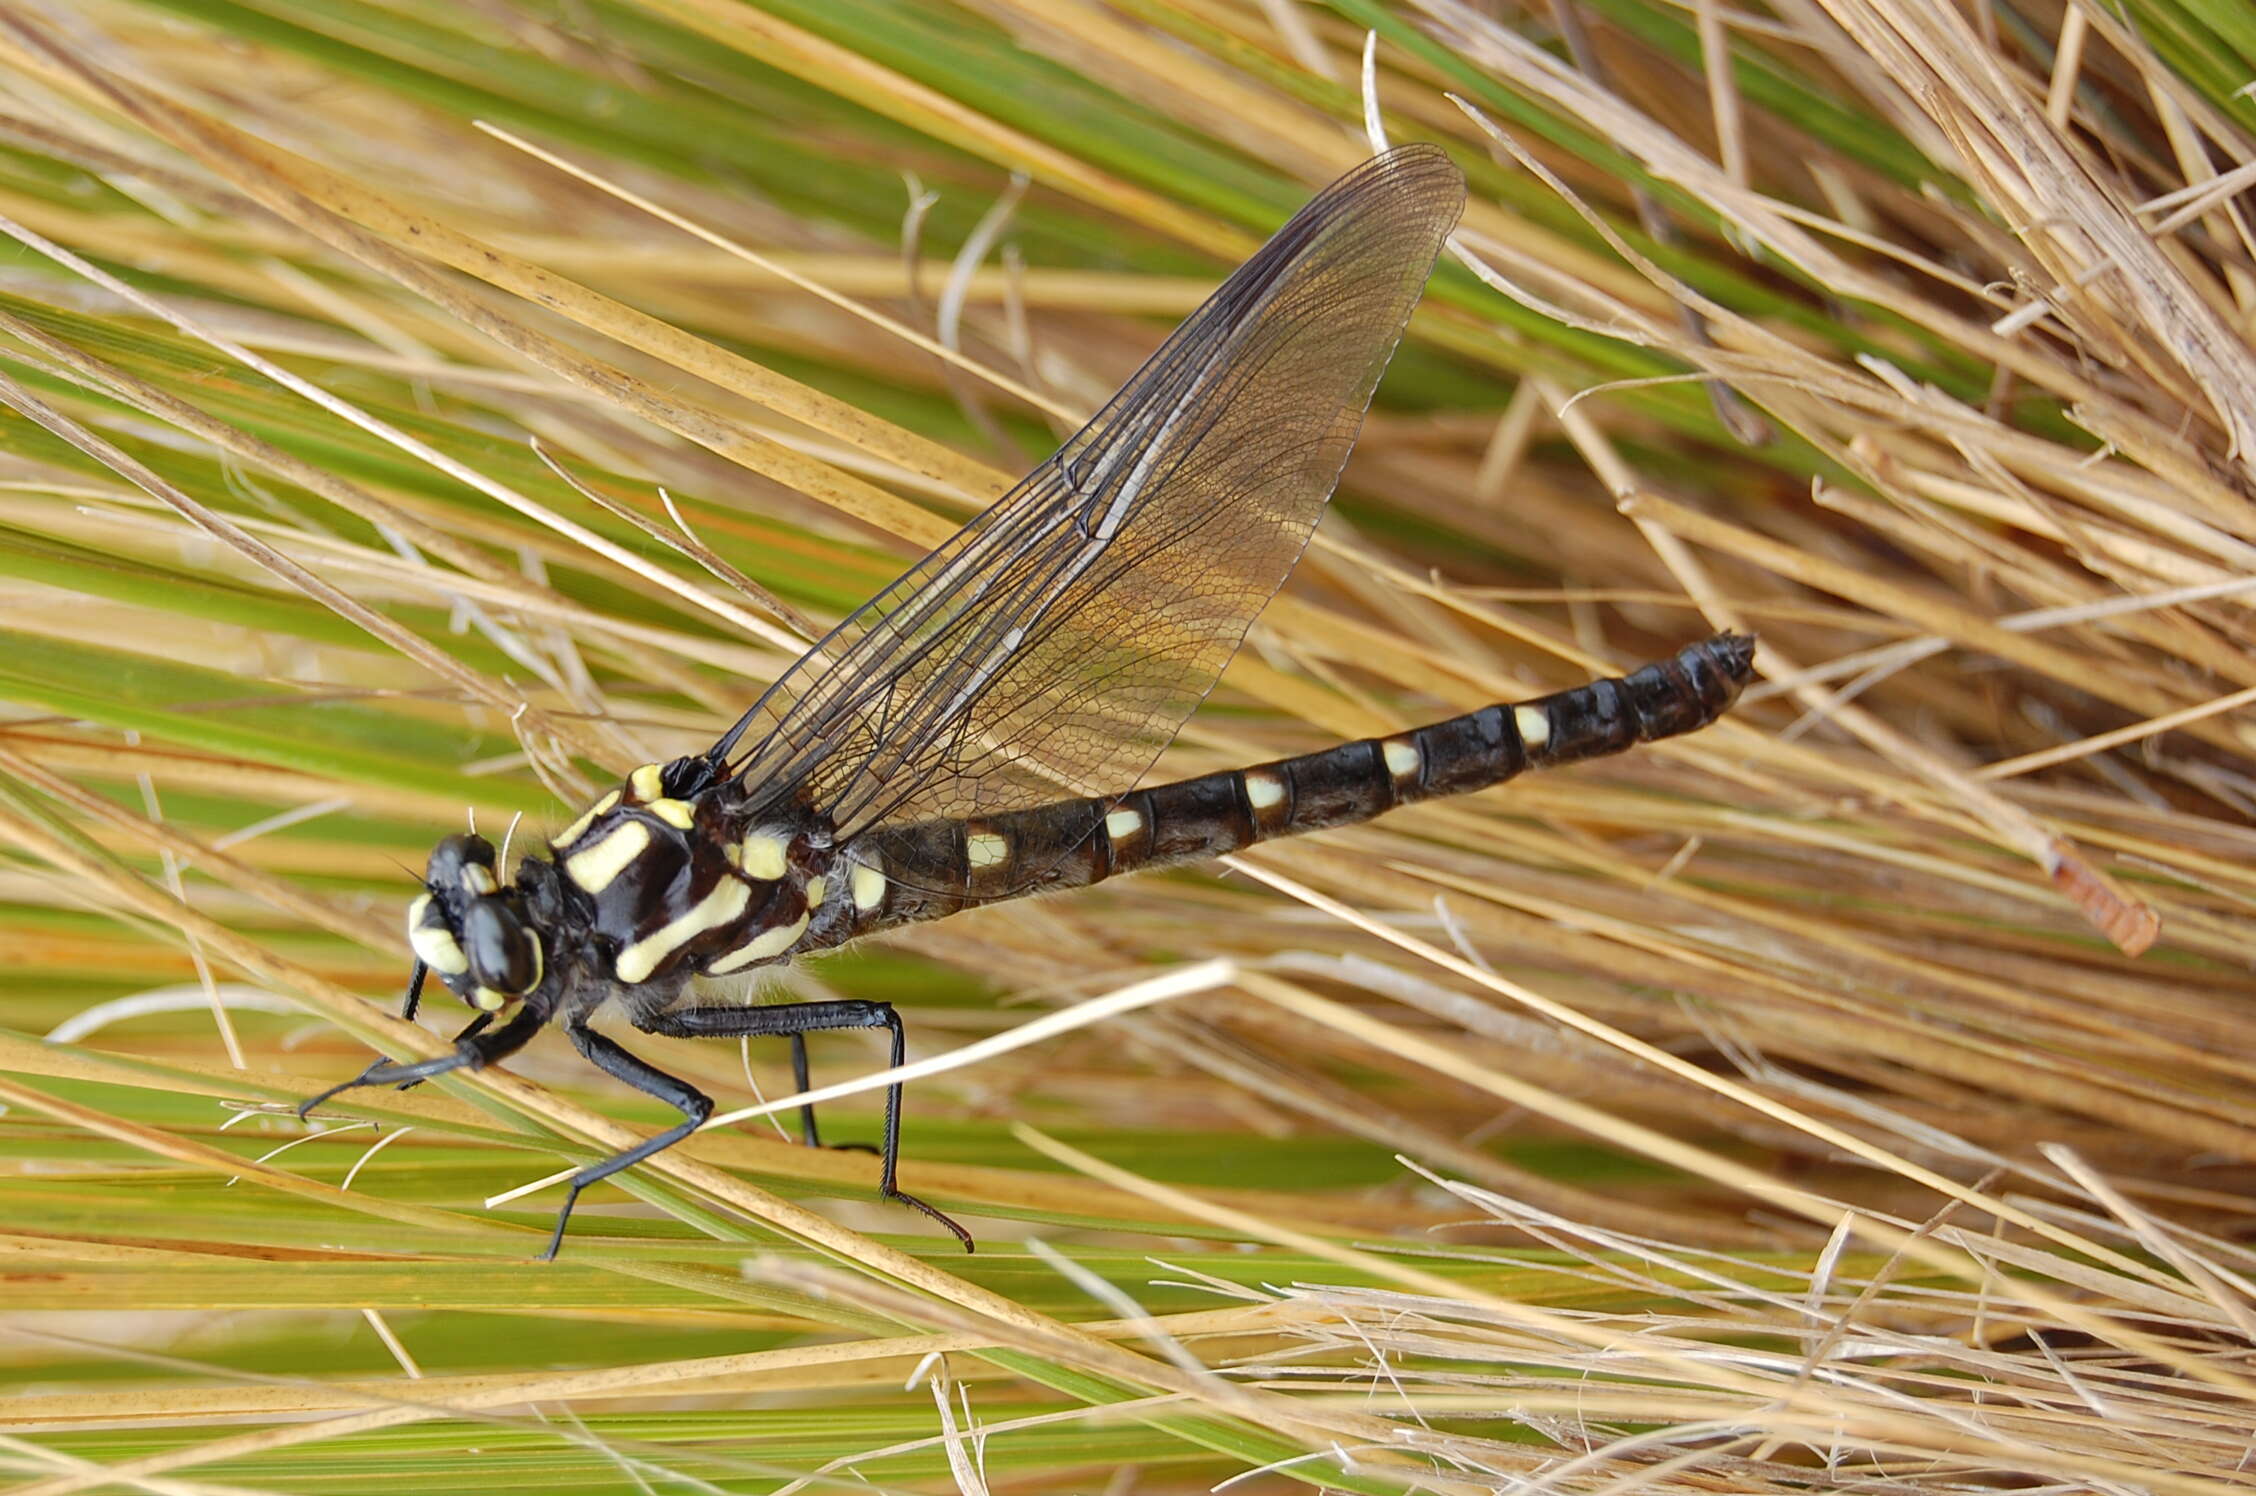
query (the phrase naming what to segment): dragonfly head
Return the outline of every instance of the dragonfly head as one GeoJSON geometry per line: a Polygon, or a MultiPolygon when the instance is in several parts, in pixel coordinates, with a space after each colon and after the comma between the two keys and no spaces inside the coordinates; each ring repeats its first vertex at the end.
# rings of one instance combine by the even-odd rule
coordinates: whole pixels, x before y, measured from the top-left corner
{"type": "Polygon", "coordinates": [[[486,1012],[498,1012],[532,992],[542,981],[546,963],[541,936],[530,917],[523,891],[499,883],[494,847],[480,836],[457,833],[441,841],[430,856],[423,894],[409,907],[408,936],[417,958],[467,1004],[486,1012]]]}

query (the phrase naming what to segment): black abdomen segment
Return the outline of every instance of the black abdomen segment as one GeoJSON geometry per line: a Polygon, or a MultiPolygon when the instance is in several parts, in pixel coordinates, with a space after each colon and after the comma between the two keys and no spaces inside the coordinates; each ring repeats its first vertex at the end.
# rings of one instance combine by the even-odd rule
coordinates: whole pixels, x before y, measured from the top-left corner
{"type": "Polygon", "coordinates": [[[1667,661],[1514,706],[1500,704],[1384,738],[1348,742],[1323,751],[1137,790],[1117,800],[1071,800],[987,818],[928,822],[873,832],[842,850],[882,869],[885,883],[828,944],[893,925],[941,917],[973,904],[1093,883],[1117,874],[1211,858],[1260,841],[1369,820],[1403,804],[1490,787],[1531,768],[1581,761],[1706,727],[1729,708],[1752,673],[1753,638],[1728,632],[1687,647],[1667,661]]]}

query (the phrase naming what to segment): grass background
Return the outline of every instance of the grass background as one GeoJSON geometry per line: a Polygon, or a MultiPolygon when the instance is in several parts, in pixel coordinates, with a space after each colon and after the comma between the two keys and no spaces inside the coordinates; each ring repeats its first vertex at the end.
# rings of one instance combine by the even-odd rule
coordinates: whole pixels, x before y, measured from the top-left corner
{"type": "MultiPolygon", "coordinates": [[[[0,25],[0,1233],[0,1458],[12,1493],[978,1490],[2232,1490],[2253,1480],[2250,1037],[2256,265],[2248,219],[2256,26],[2233,0],[1496,4],[1273,0],[473,0],[4,0],[0,25]],[[441,1042],[395,1023],[400,911],[430,842],[463,822],[546,830],[631,764],[700,746],[824,623],[1005,487],[1312,189],[1369,153],[1373,135],[1444,142],[1474,194],[1315,548],[1160,772],[1190,773],[1566,686],[1731,624],[1761,631],[1763,680],[1732,719],[1694,738],[1205,868],[962,917],[793,971],[789,991],[894,1000],[939,1073],[911,1089],[906,1184],[975,1225],[977,1257],[869,1200],[871,1160],[793,1148],[760,1119],[707,1133],[588,1201],[559,1264],[530,1264],[556,1192],[486,1203],[664,1122],[546,1040],[503,1071],[344,1102],[310,1130],[283,1109],[366,1062],[441,1042]],[[1061,1014],[1018,1048],[955,1052],[1061,1014]]],[[[737,1107],[789,1088],[778,1053],[650,1042],[651,1055],[737,1107]]],[[[818,1079],[866,1073],[879,1051],[852,1035],[817,1042],[818,1079]]],[[[834,1137],[874,1135],[870,1093],[831,1104],[834,1137]]]]}

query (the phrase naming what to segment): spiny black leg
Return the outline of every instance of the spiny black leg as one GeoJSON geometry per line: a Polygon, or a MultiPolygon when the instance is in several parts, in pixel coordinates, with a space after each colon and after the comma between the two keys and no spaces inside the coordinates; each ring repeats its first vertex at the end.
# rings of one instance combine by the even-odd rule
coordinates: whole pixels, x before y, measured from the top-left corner
{"type": "MultiPolygon", "coordinates": [[[[794,1089],[802,1094],[810,1089],[810,1071],[805,1036],[802,1032],[790,1035],[794,1089]]],[[[800,1110],[803,1145],[815,1148],[822,1147],[813,1104],[803,1104],[800,1110]]]]}
{"type": "MultiPolygon", "coordinates": [[[[422,960],[417,960],[404,996],[400,1016],[402,1020],[411,1023],[415,1021],[429,968],[422,960]]],[[[456,1043],[479,1032],[492,1021],[492,1014],[482,1014],[468,1027],[456,1036],[456,1043]]],[[[413,1088],[420,1080],[401,1082],[397,1089],[404,1090],[413,1088]]],[[[388,1056],[380,1056],[374,1064],[383,1065],[391,1063],[388,1056]]]]}
{"type": "MultiPolygon", "coordinates": [[[[400,1016],[403,1021],[415,1022],[428,969],[424,963],[417,960],[404,998],[400,1016]]],[[[481,1012],[455,1036],[454,1043],[458,1045],[484,1031],[493,1021],[493,1013],[481,1012]]],[[[394,1089],[405,1091],[421,1084],[422,1077],[400,1082],[394,1089]]],[[[380,1056],[369,1069],[391,1064],[389,1056],[380,1056]]],[[[318,1100],[337,1093],[334,1089],[318,1100]]]]}
{"type": "Polygon", "coordinates": [[[413,1022],[417,1015],[422,991],[429,969],[423,961],[417,959],[404,998],[400,1016],[404,1021],[413,1022]]]}
{"type": "MultiPolygon", "coordinates": [[[[897,1013],[890,1004],[853,1000],[760,1006],[714,1005],[683,1008],[635,1018],[638,1028],[673,1037],[799,1036],[812,1032],[884,1027],[891,1032],[891,1064],[897,1068],[905,1061],[905,1032],[897,1013]]],[[[899,1189],[897,1182],[902,1086],[888,1086],[879,1195],[922,1213],[955,1234],[967,1252],[975,1250],[974,1239],[961,1225],[928,1203],[899,1189]]]]}
{"type": "MultiPolygon", "coordinates": [[[[804,1033],[795,1033],[790,1036],[792,1049],[795,1090],[803,1093],[810,1089],[811,1084],[804,1033]]],[[[802,1145],[818,1148],[823,1146],[817,1127],[814,1107],[812,1103],[801,1106],[802,1145]]],[[[838,1151],[854,1151],[878,1154],[878,1148],[867,1143],[854,1142],[829,1145],[838,1151]]]]}
{"type": "MultiPolygon", "coordinates": [[[[454,1041],[457,1045],[484,1032],[492,1024],[495,1014],[482,1012],[474,1017],[455,1037],[454,1041]]],[[[424,1082],[420,1078],[400,1082],[394,1089],[402,1091],[415,1088],[424,1082]]]]}
{"type": "Polygon", "coordinates": [[[479,1069],[522,1048],[546,1022],[545,1012],[523,1008],[508,1024],[491,1032],[482,1032],[484,1025],[473,1022],[447,1054],[403,1066],[381,1056],[356,1077],[303,1102],[296,1110],[301,1119],[322,1103],[346,1090],[375,1085],[409,1086],[441,1074],[464,1068],[479,1069]]]}
{"type": "MultiPolygon", "coordinates": [[[[935,1220],[957,1236],[967,1253],[975,1252],[975,1243],[968,1231],[951,1218],[925,1202],[900,1190],[897,1185],[897,1172],[903,1085],[896,1083],[887,1088],[883,1145],[881,1159],[880,1195],[913,1208],[935,1220]]],[[[905,1029],[891,1004],[872,1004],[882,1010],[884,1022],[891,1032],[890,1067],[897,1069],[905,1063],[905,1029]]]]}
{"type": "Polygon", "coordinates": [[[565,1203],[558,1215],[552,1236],[540,1260],[553,1260],[559,1250],[570,1215],[582,1190],[678,1143],[710,1118],[714,1106],[710,1098],[685,1082],[656,1068],[578,1021],[566,1024],[566,1034],[584,1057],[618,1079],[683,1111],[684,1121],[627,1150],[581,1170],[572,1177],[565,1203]]]}

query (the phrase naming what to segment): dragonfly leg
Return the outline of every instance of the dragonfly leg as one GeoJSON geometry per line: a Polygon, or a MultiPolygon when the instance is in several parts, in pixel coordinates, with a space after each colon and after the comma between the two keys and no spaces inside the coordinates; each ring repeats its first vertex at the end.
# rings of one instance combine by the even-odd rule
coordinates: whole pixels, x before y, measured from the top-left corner
{"type": "Polygon", "coordinates": [[[404,1021],[413,1022],[416,1017],[422,992],[429,969],[419,958],[415,963],[408,988],[404,996],[400,1016],[404,1021]]]}
{"type": "Polygon", "coordinates": [[[577,1020],[566,1025],[566,1035],[585,1058],[616,1078],[683,1111],[683,1121],[637,1145],[579,1171],[571,1179],[566,1200],[558,1214],[552,1236],[540,1260],[552,1260],[560,1248],[566,1226],[581,1193],[590,1186],[673,1146],[701,1126],[712,1115],[713,1101],[696,1088],[646,1062],[577,1020]]]}
{"type": "MultiPolygon", "coordinates": [[[[810,1071],[805,1034],[793,1032],[790,1036],[794,1089],[802,1094],[810,1088],[810,1071]]],[[[823,1147],[812,1103],[800,1107],[802,1145],[814,1148],[823,1147]]]]}
{"type": "MultiPolygon", "coordinates": [[[[419,959],[415,965],[403,1002],[400,1017],[407,1022],[415,1022],[428,969],[419,959]]],[[[453,1042],[457,1045],[481,1033],[493,1022],[495,1014],[481,1012],[463,1029],[457,1033],[453,1042]]],[[[395,1089],[405,1091],[421,1084],[424,1076],[397,1082],[395,1089]]],[[[380,1056],[367,1068],[371,1071],[392,1063],[388,1056],[380,1056]]],[[[305,1104],[307,1108],[345,1088],[336,1088],[305,1104]]],[[[363,1079],[357,1079],[346,1087],[370,1083],[363,1079]]]]}
{"type": "MultiPolygon", "coordinates": [[[[803,1093],[811,1088],[811,1080],[804,1032],[790,1034],[795,1091],[803,1093]]],[[[824,1147],[818,1129],[814,1106],[808,1103],[800,1108],[803,1145],[815,1148],[824,1147]]],[[[856,1142],[830,1145],[838,1151],[855,1151],[876,1154],[880,1151],[872,1144],[856,1142]]]]}
{"type": "MultiPolygon", "coordinates": [[[[494,1021],[495,1014],[480,1012],[456,1035],[453,1042],[458,1045],[483,1033],[494,1021]]],[[[397,1083],[394,1088],[403,1091],[413,1088],[423,1083],[422,1076],[397,1083]]],[[[377,1063],[389,1063],[386,1059],[377,1063]]]]}
{"type": "Polygon", "coordinates": [[[524,1010],[500,1029],[485,1032],[486,1024],[474,1020],[457,1039],[450,1053],[410,1064],[396,1064],[387,1057],[379,1057],[359,1075],[301,1103],[296,1110],[301,1119],[324,1102],[345,1091],[366,1086],[387,1085],[405,1089],[437,1075],[461,1069],[480,1069],[521,1049],[545,1023],[546,1015],[536,1010],[524,1010]]]}
{"type": "MultiPolygon", "coordinates": [[[[852,1000],[755,1006],[721,1005],[685,1007],[636,1019],[646,1031],[679,1038],[761,1036],[802,1038],[806,1033],[864,1028],[886,1028],[891,1035],[890,1064],[896,1068],[905,1061],[905,1030],[891,1004],[852,1000]]],[[[965,1229],[941,1211],[897,1187],[902,1087],[897,1084],[887,1087],[879,1195],[926,1215],[955,1235],[967,1251],[975,1250],[973,1239],[965,1229]]],[[[795,1050],[795,1072],[804,1088],[803,1049],[795,1050]]]]}

